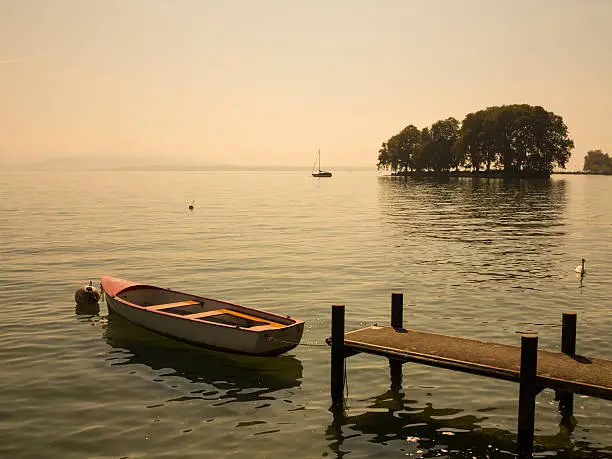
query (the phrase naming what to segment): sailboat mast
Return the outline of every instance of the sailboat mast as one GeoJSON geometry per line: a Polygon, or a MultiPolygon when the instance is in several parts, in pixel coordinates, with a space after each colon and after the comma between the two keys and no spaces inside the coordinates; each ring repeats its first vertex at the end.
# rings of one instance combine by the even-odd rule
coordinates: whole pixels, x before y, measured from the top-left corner
{"type": "Polygon", "coordinates": [[[313,168],[312,175],[315,177],[329,177],[333,176],[331,172],[323,171],[321,170],[320,153],[320,148],[317,153],[317,154],[313,168]],[[315,168],[319,171],[315,173],[315,168]]]}

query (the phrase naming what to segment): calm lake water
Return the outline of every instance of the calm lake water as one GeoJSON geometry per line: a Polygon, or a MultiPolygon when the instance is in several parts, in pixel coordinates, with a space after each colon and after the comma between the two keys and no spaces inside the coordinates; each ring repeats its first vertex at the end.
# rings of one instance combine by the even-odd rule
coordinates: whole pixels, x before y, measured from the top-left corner
{"type": "MultiPolygon", "coordinates": [[[[578,353],[612,359],[612,204],[612,177],[559,175],[545,181],[395,179],[367,171],[336,171],[331,179],[313,179],[307,171],[260,171],[136,172],[98,171],[90,172],[0,172],[0,330],[0,458],[277,458],[514,457],[519,385],[410,363],[404,366],[403,388],[390,391],[388,364],[383,358],[359,354],[347,360],[348,394],[346,416],[334,418],[329,410],[329,351],[323,341],[330,333],[331,304],[346,304],[347,330],[378,323],[389,324],[391,292],[404,291],[405,327],[519,345],[521,332],[537,332],[542,349],[559,350],[562,311],[578,312],[578,353]],[[74,307],[76,288],[107,274],[291,315],[307,321],[302,345],[278,359],[235,356],[190,347],[146,331],[109,314],[103,302],[97,314],[74,307]],[[588,273],[581,283],[572,270],[584,256],[588,273]],[[186,207],[194,199],[195,210],[186,207]]],[[[551,457],[612,457],[612,402],[576,395],[574,419],[564,421],[558,412],[553,391],[545,390],[536,398],[536,455],[551,457]]]]}

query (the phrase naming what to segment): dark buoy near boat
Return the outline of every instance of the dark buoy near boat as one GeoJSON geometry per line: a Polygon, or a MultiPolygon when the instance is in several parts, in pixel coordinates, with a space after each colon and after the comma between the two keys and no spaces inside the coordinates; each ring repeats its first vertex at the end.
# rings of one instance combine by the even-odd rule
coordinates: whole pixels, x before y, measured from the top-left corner
{"type": "Polygon", "coordinates": [[[101,296],[100,291],[93,286],[91,280],[89,285],[83,286],[78,289],[75,294],[75,300],[77,304],[82,305],[88,305],[97,304],[101,296]]]}
{"type": "Polygon", "coordinates": [[[188,209],[189,207],[189,210],[193,210],[194,209],[194,205],[195,201],[192,201],[190,205],[189,203],[188,209]]]}

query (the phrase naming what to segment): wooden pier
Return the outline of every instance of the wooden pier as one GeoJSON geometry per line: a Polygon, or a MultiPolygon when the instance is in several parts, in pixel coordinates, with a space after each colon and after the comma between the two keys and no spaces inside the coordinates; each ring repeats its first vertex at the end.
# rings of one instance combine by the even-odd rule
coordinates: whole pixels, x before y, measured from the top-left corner
{"type": "Polygon", "coordinates": [[[612,401],[612,360],[576,355],[576,313],[563,313],[561,352],[539,351],[537,334],[522,334],[520,346],[516,346],[413,330],[403,329],[403,295],[395,292],[392,296],[391,326],[372,326],[344,333],[344,305],[332,305],[332,337],[327,340],[331,347],[331,388],[332,408],[344,407],[344,359],[361,352],[389,358],[392,386],[401,385],[402,363],[412,362],[510,381],[519,382],[518,445],[519,457],[531,457],[533,449],[535,410],[535,398],[540,391],[546,388],[555,389],[561,412],[565,415],[571,415],[573,411],[573,394],[577,393],[612,401]]]}

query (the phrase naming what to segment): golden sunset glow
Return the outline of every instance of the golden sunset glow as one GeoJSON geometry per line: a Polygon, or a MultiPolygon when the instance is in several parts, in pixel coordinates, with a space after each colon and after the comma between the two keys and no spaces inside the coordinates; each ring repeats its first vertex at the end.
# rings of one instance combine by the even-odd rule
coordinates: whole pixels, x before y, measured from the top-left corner
{"type": "Polygon", "coordinates": [[[261,0],[256,1],[76,0],[1,0],[0,5],[0,164],[20,164],[58,158],[150,158],[207,164],[311,166],[319,147],[324,155],[326,167],[375,166],[380,144],[410,123],[422,128],[451,115],[461,121],[468,113],[495,105],[522,103],[541,106],[562,116],[576,145],[567,169],[581,169],[586,151],[596,148],[612,154],[612,136],[608,120],[612,97],[612,59],[610,54],[612,1],[468,1],[350,0],[329,1],[261,0]]]}

